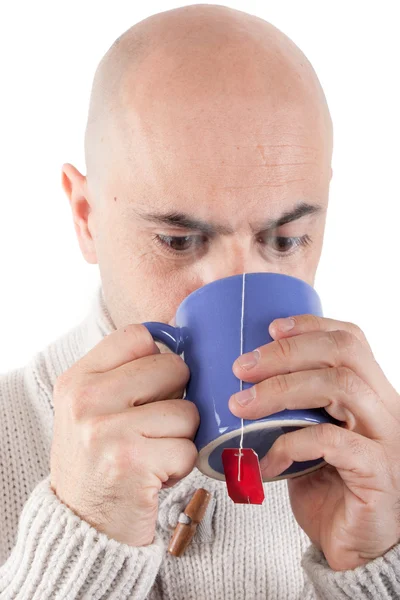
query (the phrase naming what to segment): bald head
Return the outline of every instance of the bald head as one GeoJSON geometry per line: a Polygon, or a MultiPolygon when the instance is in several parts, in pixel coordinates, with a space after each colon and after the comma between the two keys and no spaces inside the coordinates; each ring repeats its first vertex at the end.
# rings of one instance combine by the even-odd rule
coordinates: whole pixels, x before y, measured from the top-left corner
{"type": "Polygon", "coordinates": [[[132,160],[135,152],[135,125],[140,128],[146,120],[156,121],[163,117],[172,135],[177,125],[174,119],[182,120],[186,114],[202,123],[212,123],[232,108],[237,107],[245,113],[254,110],[254,102],[263,103],[266,122],[293,108],[312,114],[329,148],[332,141],[332,125],[325,97],[313,67],[298,47],[285,35],[270,23],[249,14],[222,6],[201,4],[179,8],[154,15],[134,25],[117,39],[100,62],[96,72],[93,84],[85,140],[85,151],[88,176],[94,178],[101,165],[108,168],[117,157],[130,151],[132,160]]]}
{"type": "Polygon", "coordinates": [[[145,321],[170,321],[182,299],[192,291],[216,279],[243,272],[270,271],[296,276],[312,284],[321,252],[331,171],[332,125],[325,97],[313,68],[298,47],[278,29],[259,18],[223,6],[195,5],[156,14],[130,28],[113,44],[100,63],[94,78],[85,141],[87,175],[82,175],[73,165],[64,165],[63,183],[72,205],[81,249],[87,261],[99,264],[106,304],[116,325],[145,321]]]}

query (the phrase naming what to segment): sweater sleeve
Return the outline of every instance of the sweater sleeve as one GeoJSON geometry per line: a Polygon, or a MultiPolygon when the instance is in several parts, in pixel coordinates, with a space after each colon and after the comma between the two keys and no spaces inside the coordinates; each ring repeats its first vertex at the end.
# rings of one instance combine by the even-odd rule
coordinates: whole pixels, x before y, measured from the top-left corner
{"type": "Polygon", "coordinates": [[[303,557],[302,566],[314,586],[318,600],[378,600],[398,600],[400,596],[400,543],[384,555],[368,563],[353,570],[335,571],[330,568],[322,552],[312,545],[308,548],[303,557]]]}
{"type": "Polygon", "coordinates": [[[36,486],[24,506],[20,516],[16,543],[8,559],[0,568],[0,598],[6,600],[98,600],[141,600],[146,598],[152,587],[161,564],[166,545],[157,533],[151,546],[134,547],[118,542],[99,532],[72,512],[65,504],[61,503],[50,487],[50,476],[36,486]]]}

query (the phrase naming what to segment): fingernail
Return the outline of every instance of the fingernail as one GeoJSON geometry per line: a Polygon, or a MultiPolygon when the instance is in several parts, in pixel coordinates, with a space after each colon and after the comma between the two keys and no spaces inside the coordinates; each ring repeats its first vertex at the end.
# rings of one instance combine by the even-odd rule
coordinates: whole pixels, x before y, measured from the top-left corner
{"type": "Polygon", "coordinates": [[[274,321],[274,328],[276,328],[280,331],[283,332],[287,332],[294,328],[295,324],[295,320],[291,317],[287,317],[289,318],[284,318],[278,319],[274,321]]]}
{"type": "Polygon", "coordinates": [[[245,369],[250,369],[254,367],[258,363],[260,356],[260,354],[258,350],[254,350],[253,352],[241,355],[236,361],[237,364],[241,367],[245,369]]]}
{"type": "Polygon", "coordinates": [[[234,398],[241,406],[245,406],[249,404],[255,397],[255,390],[254,386],[251,387],[242,391],[238,393],[233,396],[234,398]]]}

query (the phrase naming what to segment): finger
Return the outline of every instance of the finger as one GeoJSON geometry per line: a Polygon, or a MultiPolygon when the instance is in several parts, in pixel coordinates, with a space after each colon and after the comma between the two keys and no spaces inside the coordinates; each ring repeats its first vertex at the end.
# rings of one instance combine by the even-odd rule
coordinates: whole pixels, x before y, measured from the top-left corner
{"type": "Polygon", "coordinates": [[[365,335],[360,327],[352,323],[309,314],[305,314],[284,318],[276,319],[269,325],[269,334],[275,339],[315,331],[331,331],[342,330],[354,335],[362,343],[369,345],[365,335]]]}
{"type": "Polygon", "coordinates": [[[188,367],[180,356],[170,353],[165,353],[144,357],[122,366],[110,372],[100,375],[100,385],[98,381],[99,375],[95,376],[97,388],[99,392],[95,407],[96,412],[103,413],[118,412],[127,408],[173,398],[181,398],[190,376],[190,372],[188,367]]]}
{"type": "MultiPolygon", "coordinates": [[[[333,332],[338,330],[345,331],[359,340],[371,354],[371,358],[375,368],[376,388],[376,392],[378,387],[381,393],[388,399],[396,397],[396,391],[387,379],[384,373],[374,357],[372,350],[364,333],[361,328],[354,323],[321,317],[310,314],[305,314],[282,319],[276,319],[270,324],[269,331],[272,338],[276,340],[285,337],[289,337],[312,331],[318,331],[333,332]]],[[[391,407],[394,413],[398,413],[397,402],[391,407]]]]}
{"type": "Polygon", "coordinates": [[[67,386],[65,408],[70,410],[73,417],[77,420],[84,418],[88,415],[105,414],[120,412],[139,405],[182,396],[190,374],[188,367],[178,355],[165,353],[148,356],[138,359],[105,373],[89,374],[81,377],[76,383],[73,379],[67,386]]]}
{"type": "Polygon", "coordinates": [[[191,401],[187,399],[171,399],[151,404],[140,406],[126,413],[127,423],[131,424],[134,429],[146,438],[157,438],[168,437],[193,439],[196,433],[200,423],[200,418],[198,410],[195,404],[191,401]]]}
{"type": "Polygon", "coordinates": [[[267,479],[276,477],[288,468],[294,461],[301,462],[323,458],[329,464],[337,469],[342,479],[350,489],[361,499],[368,502],[370,490],[379,491],[388,491],[388,479],[385,473],[385,460],[379,443],[353,432],[332,424],[321,424],[308,426],[293,432],[281,435],[275,442],[267,454],[260,462],[260,466],[263,477],[267,479]]]}
{"type": "Polygon", "coordinates": [[[164,353],[138,359],[111,372],[112,378],[120,391],[122,397],[129,398],[128,406],[134,406],[165,399],[182,397],[186,385],[190,377],[189,368],[181,357],[173,353],[164,353]]]}
{"type": "Polygon", "coordinates": [[[129,471],[139,477],[143,482],[147,482],[150,475],[156,475],[161,482],[172,485],[186,476],[193,470],[198,454],[196,447],[190,439],[182,438],[154,438],[150,439],[140,438],[134,439],[131,434],[129,438],[108,439],[101,455],[102,462],[98,466],[99,470],[109,472],[109,465],[121,464],[128,465],[129,469],[125,476],[129,476],[129,471]]]}
{"type": "Polygon", "coordinates": [[[234,394],[229,401],[229,408],[237,417],[245,419],[259,419],[284,410],[296,410],[318,408],[324,408],[334,418],[345,423],[348,429],[374,439],[387,439],[394,431],[396,423],[385,407],[379,396],[359,377],[352,371],[345,367],[322,369],[284,374],[269,378],[241,392],[234,394]]]}
{"type": "Polygon", "coordinates": [[[272,376],[299,371],[306,371],[321,368],[338,367],[343,366],[352,370],[390,406],[390,412],[395,411],[399,412],[397,397],[369,349],[352,334],[342,330],[330,331],[332,332],[318,331],[310,332],[291,337],[282,338],[260,347],[254,352],[240,356],[233,365],[234,374],[240,379],[255,383],[272,376]],[[249,363],[249,356],[254,356],[257,362],[251,367],[245,365],[249,363]]]}
{"type": "Polygon", "coordinates": [[[165,438],[161,439],[156,439],[146,440],[147,452],[145,459],[149,469],[153,468],[155,473],[163,483],[171,479],[170,486],[175,482],[180,480],[191,473],[195,465],[198,456],[198,452],[193,442],[188,439],[165,438]]]}
{"type": "Polygon", "coordinates": [[[147,438],[162,438],[166,437],[190,439],[194,437],[200,422],[199,413],[194,403],[186,399],[175,399],[158,402],[137,407],[131,410],[116,414],[91,416],[80,423],[82,438],[86,448],[93,450],[97,449],[101,451],[102,445],[106,444],[109,439],[130,439],[135,433],[147,438]]]}
{"type": "Polygon", "coordinates": [[[140,324],[130,324],[109,334],[74,365],[72,369],[78,369],[86,373],[95,373],[106,372],[139,358],[146,356],[160,353],[159,349],[156,345],[151,335],[145,326],[140,324]]]}

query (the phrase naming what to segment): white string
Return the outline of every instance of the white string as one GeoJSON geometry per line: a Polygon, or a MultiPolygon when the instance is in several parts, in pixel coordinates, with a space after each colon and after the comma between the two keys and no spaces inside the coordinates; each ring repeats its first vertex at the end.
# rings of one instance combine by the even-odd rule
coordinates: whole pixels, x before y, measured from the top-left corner
{"type": "MultiPolygon", "coordinates": [[[[243,273],[242,284],[242,293],[241,316],[241,322],[240,345],[240,355],[244,354],[243,353],[244,331],[244,303],[245,297],[245,273],[243,273]]],[[[239,453],[238,476],[238,481],[240,481],[240,471],[243,443],[244,423],[242,417],[241,422],[241,435],[239,453]]],[[[240,380],[240,391],[244,390],[243,389],[243,382],[244,381],[240,380]]]]}

